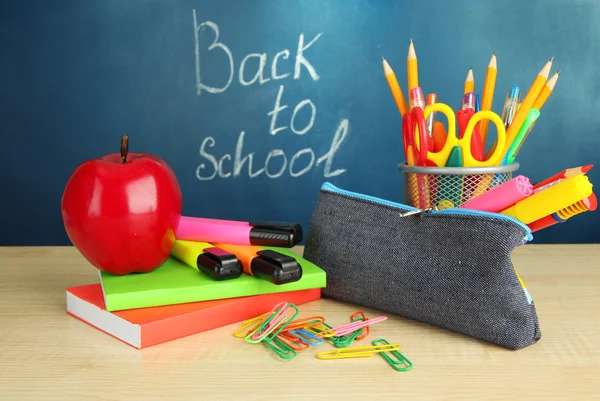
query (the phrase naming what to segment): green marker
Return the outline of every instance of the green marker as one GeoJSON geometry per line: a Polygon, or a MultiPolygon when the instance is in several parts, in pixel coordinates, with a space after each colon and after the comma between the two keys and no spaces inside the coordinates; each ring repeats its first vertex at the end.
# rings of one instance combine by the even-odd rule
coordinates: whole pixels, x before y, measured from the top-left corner
{"type": "Polygon", "coordinates": [[[512,164],[517,156],[519,151],[527,138],[529,134],[532,130],[536,122],[540,115],[539,109],[531,108],[523,124],[518,132],[505,157],[505,161],[501,164],[512,164]]]}

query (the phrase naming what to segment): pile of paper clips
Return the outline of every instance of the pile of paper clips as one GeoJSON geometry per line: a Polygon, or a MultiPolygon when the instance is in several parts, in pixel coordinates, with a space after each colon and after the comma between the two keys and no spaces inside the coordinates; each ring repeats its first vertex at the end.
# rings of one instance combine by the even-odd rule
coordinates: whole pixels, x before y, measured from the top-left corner
{"type": "Polygon", "coordinates": [[[242,322],[242,327],[234,332],[234,337],[243,338],[250,343],[262,343],[274,352],[280,359],[293,359],[298,353],[311,347],[321,345],[326,341],[331,343],[337,350],[317,353],[316,357],[323,360],[336,359],[369,357],[377,353],[381,355],[392,368],[398,371],[405,371],[411,369],[413,364],[399,352],[400,344],[391,344],[383,338],[377,338],[368,346],[349,347],[353,342],[366,338],[370,333],[369,325],[386,320],[387,316],[381,316],[369,319],[360,311],[351,315],[349,323],[335,328],[326,323],[324,317],[318,316],[296,319],[299,312],[298,308],[294,303],[281,302],[274,306],[272,310],[259,316],[242,322]]]}

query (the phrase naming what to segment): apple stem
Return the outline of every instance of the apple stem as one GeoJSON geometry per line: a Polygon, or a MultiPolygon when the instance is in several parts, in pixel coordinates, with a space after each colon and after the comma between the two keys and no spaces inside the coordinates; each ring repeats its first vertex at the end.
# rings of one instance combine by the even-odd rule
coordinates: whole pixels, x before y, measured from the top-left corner
{"type": "Polygon", "coordinates": [[[122,163],[126,163],[127,156],[128,150],[128,141],[129,139],[127,134],[126,134],[122,136],[120,147],[121,159],[122,163]]]}

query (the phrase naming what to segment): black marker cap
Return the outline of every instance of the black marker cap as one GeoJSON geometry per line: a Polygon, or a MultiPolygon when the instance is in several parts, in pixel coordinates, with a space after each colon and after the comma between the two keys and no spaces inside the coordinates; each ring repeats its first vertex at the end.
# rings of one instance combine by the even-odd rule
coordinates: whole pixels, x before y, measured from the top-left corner
{"type": "Polygon", "coordinates": [[[293,258],[271,250],[265,250],[257,252],[258,256],[252,259],[251,266],[251,270],[253,275],[259,278],[267,280],[278,285],[297,281],[301,279],[302,275],[302,269],[299,263],[293,258]]]}
{"type": "Polygon", "coordinates": [[[301,225],[297,223],[263,222],[249,222],[253,227],[250,231],[250,245],[265,246],[285,247],[290,248],[296,245],[302,241],[303,234],[301,225]]]}
{"type": "Polygon", "coordinates": [[[204,273],[219,281],[224,280],[237,278],[241,276],[243,272],[243,268],[242,264],[236,256],[219,248],[214,247],[204,249],[204,252],[197,257],[197,265],[199,270],[204,273]]]}

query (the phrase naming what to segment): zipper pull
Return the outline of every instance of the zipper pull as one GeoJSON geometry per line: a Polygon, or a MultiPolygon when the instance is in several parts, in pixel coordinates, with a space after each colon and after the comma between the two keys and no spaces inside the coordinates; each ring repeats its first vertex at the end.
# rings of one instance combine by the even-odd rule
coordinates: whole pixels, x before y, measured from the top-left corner
{"type": "Polygon", "coordinates": [[[399,214],[400,217],[407,217],[413,215],[420,215],[421,217],[428,212],[436,211],[440,210],[436,206],[424,209],[416,209],[418,210],[404,212],[399,214]]]}

